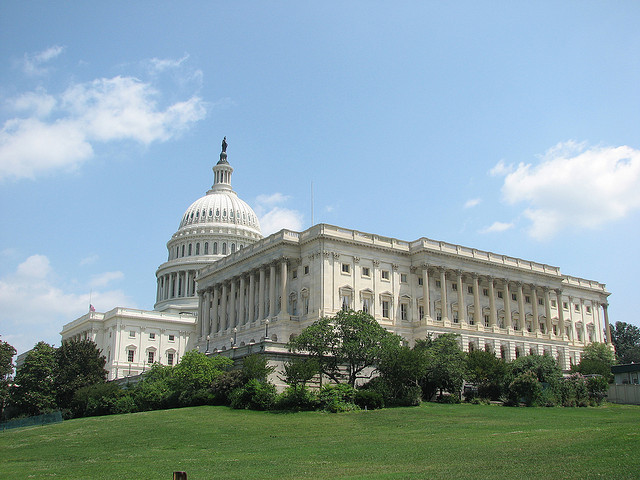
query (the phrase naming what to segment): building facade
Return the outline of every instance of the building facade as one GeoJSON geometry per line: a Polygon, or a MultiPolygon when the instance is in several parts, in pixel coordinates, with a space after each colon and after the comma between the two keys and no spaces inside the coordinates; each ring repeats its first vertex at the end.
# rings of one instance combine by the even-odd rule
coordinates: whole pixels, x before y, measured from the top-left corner
{"type": "Polygon", "coordinates": [[[556,267],[424,238],[408,242],[319,223],[303,232],[283,230],[202,269],[197,277],[199,301],[197,344],[201,350],[220,351],[261,342],[285,343],[319,318],[333,315],[341,309],[363,310],[371,314],[386,329],[401,336],[409,345],[430,334],[459,333],[462,350],[483,349],[509,360],[532,353],[553,355],[564,370],[579,361],[582,348],[592,342],[608,342],[607,292],[604,284],[565,275],[556,267]]]}

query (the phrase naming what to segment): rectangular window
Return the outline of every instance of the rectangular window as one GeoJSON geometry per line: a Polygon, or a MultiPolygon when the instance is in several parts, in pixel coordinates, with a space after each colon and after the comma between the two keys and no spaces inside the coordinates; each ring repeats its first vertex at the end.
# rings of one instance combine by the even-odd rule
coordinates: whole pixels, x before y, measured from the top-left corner
{"type": "Polygon", "coordinates": [[[175,336],[172,334],[171,333],[168,337],[168,340],[171,342],[175,341],[175,336]]]}
{"type": "Polygon", "coordinates": [[[485,288],[484,290],[483,288],[483,296],[488,297],[489,295],[489,290],[485,288]]]}
{"type": "Polygon", "coordinates": [[[551,306],[555,308],[557,306],[556,301],[557,300],[551,300],[551,306]]]}
{"type": "Polygon", "coordinates": [[[423,286],[424,282],[423,278],[422,276],[418,276],[418,284],[419,286],[423,286]]]}
{"type": "Polygon", "coordinates": [[[362,276],[366,277],[370,277],[370,268],[368,267],[362,267],[362,276]]]}
{"type": "Polygon", "coordinates": [[[403,273],[401,273],[400,278],[400,282],[403,283],[407,283],[408,279],[407,278],[407,274],[403,273]]]}
{"type": "Polygon", "coordinates": [[[350,273],[350,264],[344,263],[342,263],[341,269],[342,273],[350,273]]]}
{"type": "Polygon", "coordinates": [[[453,322],[454,324],[458,324],[459,322],[458,312],[456,311],[454,311],[453,314],[453,322]]]}
{"type": "Polygon", "coordinates": [[[128,362],[133,362],[134,360],[134,350],[129,349],[127,353],[128,355],[128,362]]]}
{"type": "Polygon", "coordinates": [[[404,303],[401,303],[400,306],[401,320],[406,321],[408,320],[408,304],[404,303]]]}
{"type": "Polygon", "coordinates": [[[475,319],[473,314],[471,314],[470,316],[469,314],[469,318],[468,321],[469,325],[474,325],[475,323],[475,319]]]}
{"type": "Polygon", "coordinates": [[[514,293],[513,292],[511,296],[513,301],[517,301],[517,295],[514,293]]]}
{"type": "Polygon", "coordinates": [[[309,274],[309,265],[305,265],[304,268],[304,273],[305,275],[309,274]]]}
{"type": "Polygon", "coordinates": [[[382,270],[381,273],[381,278],[384,280],[389,280],[390,278],[390,272],[387,270],[382,270]]]}
{"type": "Polygon", "coordinates": [[[369,298],[363,298],[363,306],[362,311],[365,313],[370,313],[370,305],[371,299],[369,298]]]}
{"type": "Polygon", "coordinates": [[[538,303],[540,306],[544,305],[543,299],[542,298],[538,298],[538,303]]]}
{"type": "Polygon", "coordinates": [[[174,354],[172,353],[167,353],[167,364],[170,366],[172,366],[174,362],[174,354]]]}
{"type": "Polygon", "coordinates": [[[578,312],[580,311],[580,306],[579,304],[575,304],[575,311],[578,312]]]}
{"type": "Polygon", "coordinates": [[[155,338],[155,333],[149,333],[149,338],[150,340],[154,340],[155,338]]]}
{"type": "Polygon", "coordinates": [[[442,321],[442,312],[438,310],[436,313],[436,319],[438,322],[442,321]]]}
{"type": "Polygon", "coordinates": [[[436,288],[440,288],[441,286],[441,282],[440,280],[436,280],[435,283],[436,288]]]}
{"type": "Polygon", "coordinates": [[[383,300],[382,303],[382,317],[385,318],[389,319],[389,301],[387,300],[383,300]]]}
{"type": "Polygon", "coordinates": [[[497,293],[497,297],[499,298],[503,298],[503,293],[502,291],[498,291],[497,293]]]}
{"type": "Polygon", "coordinates": [[[292,278],[295,279],[297,278],[298,274],[297,269],[294,269],[292,272],[292,278]]]}
{"type": "Polygon", "coordinates": [[[348,295],[344,295],[341,297],[342,309],[343,310],[345,311],[350,309],[350,296],[348,295]]]}
{"type": "Polygon", "coordinates": [[[563,308],[564,310],[568,310],[569,306],[568,308],[568,302],[563,302],[563,308]]]}
{"type": "Polygon", "coordinates": [[[468,294],[473,294],[473,286],[468,286],[468,294]]]}
{"type": "Polygon", "coordinates": [[[419,306],[419,318],[422,320],[424,317],[424,306],[419,306]]]}
{"type": "Polygon", "coordinates": [[[154,353],[156,352],[150,351],[148,353],[148,364],[153,364],[154,362],[154,353]]]}
{"type": "Polygon", "coordinates": [[[452,283],[452,286],[451,287],[453,291],[457,291],[458,290],[458,286],[457,283],[452,283]]]}
{"type": "Polygon", "coordinates": [[[525,296],[525,303],[529,304],[531,303],[531,299],[530,296],[525,296]]]}
{"type": "Polygon", "coordinates": [[[586,312],[589,314],[591,314],[591,306],[586,306],[586,312]]]}
{"type": "Polygon", "coordinates": [[[129,333],[129,337],[131,338],[135,338],[136,332],[134,331],[130,331],[129,333]]]}
{"type": "Polygon", "coordinates": [[[489,327],[490,323],[490,320],[489,315],[484,315],[484,325],[485,327],[489,327]]]}

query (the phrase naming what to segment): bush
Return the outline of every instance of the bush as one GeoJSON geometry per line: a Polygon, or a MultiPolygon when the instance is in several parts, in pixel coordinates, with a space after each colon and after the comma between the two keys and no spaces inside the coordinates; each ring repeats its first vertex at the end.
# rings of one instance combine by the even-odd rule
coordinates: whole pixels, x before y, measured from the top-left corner
{"type": "Polygon", "coordinates": [[[281,410],[302,411],[306,411],[315,410],[318,406],[318,401],[317,396],[304,385],[300,384],[296,386],[291,386],[285,389],[285,390],[282,394],[278,396],[276,403],[276,408],[281,410]]]}
{"type": "Polygon", "coordinates": [[[213,401],[215,405],[231,405],[231,393],[235,390],[241,388],[244,384],[244,377],[241,370],[233,370],[231,371],[223,372],[214,379],[211,386],[211,392],[213,395],[213,401]]]}
{"type": "Polygon", "coordinates": [[[587,378],[587,388],[589,400],[592,405],[600,405],[603,401],[607,394],[609,386],[606,378],[602,376],[595,376],[587,378]]]}
{"type": "Polygon", "coordinates": [[[565,378],[557,385],[556,391],[559,398],[559,402],[562,406],[567,407],[588,406],[588,393],[586,379],[580,374],[577,373],[565,378]]]}
{"type": "Polygon", "coordinates": [[[436,399],[437,403],[450,404],[457,404],[461,403],[461,399],[456,395],[448,394],[442,394],[444,395],[439,395],[436,399]]]}
{"type": "Polygon", "coordinates": [[[384,400],[383,396],[379,393],[372,390],[357,390],[354,399],[354,403],[359,407],[363,409],[379,409],[384,407],[384,400]]]}
{"type": "Polygon", "coordinates": [[[508,397],[510,405],[518,406],[520,402],[524,402],[526,406],[531,406],[536,404],[542,393],[542,386],[538,379],[537,375],[532,371],[527,371],[521,373],[510,383],[509,388],[508,397]]]}
{"type": "Polygon", "coordinates": [[[536,405],[547,407],[553,407],[558,405],[559,401],[558,397],[555,392],[553,388],[543,388],[543,389],[538,398],[535,402],[536,405]]]}
{"type": "Polygon", "coordinates": [[[120,398],[126,395],[126,392],[114,383],[100,383],[80,388],[75,392],[70,404],[72,416],[76,417],[91,416],[108,415],[116,412],[115,406],[120,398]]]}
{"type": "Polygon", "coordinates": [[[381,377],[376,377],[360,387],[360,391],[374,391],[382,396],[385,406],[391,407],[396,406],[416,406],[420,404],[422,399],[422,388],[417,385],[398,385],[394,388],[390,385],[387,380],[381,377]]]}
{"type": "Polygon", "coordinates": [[[243,387],[235,389],[230,396],[232,409],[270,410],[274,407],[276,398],[276,389],[274,384],[259,381],[255,379],[251,379],[243,387]]]}
{"type": "Polygon", "coordinates": [[[354,402],[356,390],[351,386],[347,384],[330,384],[322,387],[318,395],[319,405],[321,409],[334,413],[355,410],[357,407],[354,402]]]}
{"type": "Polygon", "coordinates": [[[135,386],[133,394],[136,405],[139,411],[144,411],[172,408],[178,406],[178,393],[173,391],[166,378],[156,377],[145,378],[135,386]]]}

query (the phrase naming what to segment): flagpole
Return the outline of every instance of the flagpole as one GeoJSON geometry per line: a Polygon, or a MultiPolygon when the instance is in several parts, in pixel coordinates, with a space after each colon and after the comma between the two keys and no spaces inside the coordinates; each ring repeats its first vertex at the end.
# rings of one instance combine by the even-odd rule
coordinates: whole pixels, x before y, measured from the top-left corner
{"type": "Polygon", "coordinates": [[[90,297],[89,308],[89,312],[91,312],[92,306],[92,289],[90,289],[90,297]]]}

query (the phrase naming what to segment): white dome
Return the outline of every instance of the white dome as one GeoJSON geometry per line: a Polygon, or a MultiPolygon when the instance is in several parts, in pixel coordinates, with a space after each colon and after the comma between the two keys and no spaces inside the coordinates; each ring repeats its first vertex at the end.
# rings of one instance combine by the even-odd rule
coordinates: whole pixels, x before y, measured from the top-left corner
{"type": "Polygon", "coordinates": [[[231,191],[217,191],[210,190],[208,194],[198,199],[189,206],[182,218],[177,234],[182,230],[191,227],[213,226],[234,227],[244,227],[251,232],[261,236],[261,232],[259,222],[257,216],[251,207],[245,202],[239,198],[235,192],[231,191]]]}

